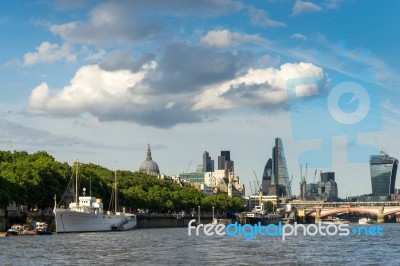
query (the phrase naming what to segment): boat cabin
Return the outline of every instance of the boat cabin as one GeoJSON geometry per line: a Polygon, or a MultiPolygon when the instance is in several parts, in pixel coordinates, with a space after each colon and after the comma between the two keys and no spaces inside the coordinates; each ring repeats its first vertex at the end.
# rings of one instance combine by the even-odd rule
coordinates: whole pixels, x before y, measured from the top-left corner
{"type": "Polygon", "coordinates": [[[101,214],[104,212],[103,209],[103,204],[101,199],[93,197],[87,196],[80,196],[79,199],[79,204],[76,204],[76,202],[73,202],[69,204],[69,208],[71,209],[89,213],[101,214]]]}

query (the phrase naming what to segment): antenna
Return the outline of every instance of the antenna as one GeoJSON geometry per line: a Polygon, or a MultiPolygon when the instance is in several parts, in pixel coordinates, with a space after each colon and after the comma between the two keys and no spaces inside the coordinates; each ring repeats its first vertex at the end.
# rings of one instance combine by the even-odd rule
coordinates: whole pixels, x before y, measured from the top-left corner
{"type": "Polygon", "coordinates": [[[118,207],[118,198],[117,183],[117,163],[115,160],[115,214],[117,213],[118,207]]]}
{"type": "Polygon", "coordinates": [[[387,154],[383,146],[380,145],[377,138],[375,137],[374,137],[376,144],[381,154],[387,155],[387,154]]]}

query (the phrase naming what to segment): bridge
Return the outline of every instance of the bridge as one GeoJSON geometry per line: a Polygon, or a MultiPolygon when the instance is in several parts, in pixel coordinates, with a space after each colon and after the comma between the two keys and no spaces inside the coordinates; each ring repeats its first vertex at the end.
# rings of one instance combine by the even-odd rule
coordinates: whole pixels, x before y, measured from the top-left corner
{"type": "Polygon", "coordinates": [[[289,203],[298,210],[298,216],[303,217],[307,216],[316,218],[315,219],[316,224],[321,218],[337,214],[350,213],[366,213],[377,217],[377,222],[380,223],[384,222],[384,217],[389,215],[396,214],[400,214],[400,202],[334,202],[312,201],[293,201],[289,203]]]}

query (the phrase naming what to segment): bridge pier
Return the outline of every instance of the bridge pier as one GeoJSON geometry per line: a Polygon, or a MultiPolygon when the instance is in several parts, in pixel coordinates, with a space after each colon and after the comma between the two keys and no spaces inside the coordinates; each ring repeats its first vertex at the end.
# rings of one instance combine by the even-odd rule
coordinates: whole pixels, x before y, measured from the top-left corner
{"type": "Polygon", "coordinates": [[[384,223],[384,208],[385,207],[381,206],[378,208],[377,223],[384,223]]]}
{"type": "Polygon", "coordinates": [[[321,214],[321,209],[316,209],[315,221],[314,221],[316,224],[319,223],[321,214]]]}

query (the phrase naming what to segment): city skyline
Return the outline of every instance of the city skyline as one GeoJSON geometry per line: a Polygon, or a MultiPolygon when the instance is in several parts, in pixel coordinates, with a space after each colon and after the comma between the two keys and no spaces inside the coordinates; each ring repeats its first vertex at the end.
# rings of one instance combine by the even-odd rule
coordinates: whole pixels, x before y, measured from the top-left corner
{"type": "Polygon", "coordinates": [[[308,164],[308,182],[312,180],[314,171],[334,172],[340,197],[366,194],[372,191],[368,156],[379,153],[382,148],[392,157],[400,158],[400,143],[398,139],[400,111],[396,100],[400,97],[400,73],[398,46],[400,38],[393,30],[400,20],[396,12],[400,6],[400,2],[326,0],[322,1],[270,0],[260,2],[224,0],[210,0],[197,2],[167,1],[140,1],[47,0],[41,1],[5,1],[0,4],[0,30],[2,37],[0,60],[0,150],[46,151],[60,161],[71,164],[76,160],[98,164],[113,170],[116,160],[120,169],[137,171],[146,157],[147,144],[151,143],[152,159],[157,162],[161,173],[175,175],[188,170],[194,172],[197,164],[201,164],[203,152],[208,151],[217,168],[220,151],[230,151],[235,172],[246,187],[254,180],[253,170],[262,179],[265,164],[270,157],[275,138],[283,140],[289,177],[293,176],[292,193],[299,194],[300,165],[308,164]]]}

